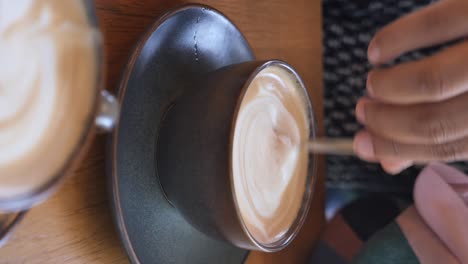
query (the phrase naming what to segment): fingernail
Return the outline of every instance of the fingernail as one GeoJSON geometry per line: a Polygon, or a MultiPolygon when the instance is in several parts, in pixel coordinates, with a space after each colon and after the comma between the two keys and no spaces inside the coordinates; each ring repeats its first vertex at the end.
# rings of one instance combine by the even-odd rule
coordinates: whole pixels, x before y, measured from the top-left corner
{"type": "Polygon", "coordinates": [[[365,107],[366,101],[364,100],[359,100],[356,106],[355,110],[355,114],[356,118],[361,124],[365,124],[365,118],[366,120],[365,113],[365,107]]]}
{"type": "Polygon", "coordinates": [[[375,155],[374,148],[370,134],[366,132],[361,132],[356,135],[354,142],[354,150],[358,156],[364,159],[375,159],[375,155]]]}
{"type": "Polygon", "coordinates": [[[406,160],[382,160],[381,163],[382,166],[386,172],[392,175],[395,175],[400,173],[404,170],[411,166],[413,163],[412,161],[406,160]]]}
{"type": "Polygon", "coordinates": [[[392,168],[384,167],[382,165],[382,167],[387,174],[394,175],[400,174],[403,170],[407,168],[408,167],[390,167],[392,168]]]}
{"type": "Polygon", "coordinates": [[[368,51],[368,57],[369,61],[373,64],[375,64],[378,62],[380,54],[380,49],[376,43],[375,40],[372,40],[369,46],[368,51]]]}
{"type": "Polygon", "coordinates": [[[372,77],[374,74],[372,70],[367,76],[366,86],[367,92],[369,96],[373,97],[374,95],[372,84],[372,77]]]}

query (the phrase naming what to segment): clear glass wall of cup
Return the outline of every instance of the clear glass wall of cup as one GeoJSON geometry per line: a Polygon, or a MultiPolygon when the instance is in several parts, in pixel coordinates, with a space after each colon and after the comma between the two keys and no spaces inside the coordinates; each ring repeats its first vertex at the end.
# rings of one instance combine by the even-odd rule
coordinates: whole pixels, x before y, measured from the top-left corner
{"type": "MultiPolygon", "coordinates": [[[[4,244],[11,232],[21,220],[24,216],[28,209],[47,199],[60,185],[65,177],[79,164],[91,142],[91,140],[96,133],[102,133],[111,131],[114,127],[117,121],[119,112],[119,104],[115,97],[105,90],[102,89],[103,85],[104,60],[103,53],[102,38],[96,38],[95,46],[97,57],[96,62],[98,63],[97,67],[94,97],[93,99],[94,107],[93,111],[88,117],[86,127],[83,131],[79,143],[74,146],[74,151],[67,159],[59,173],[50,176],[44,185],[35,188],[31,192],[8,198],[0,199],[0,246],[4,244]]],[[[81,0],[84,6],[88,17],[89,23],[98,30],[97,18],[95,12],[93,0],[81,0]]]]}

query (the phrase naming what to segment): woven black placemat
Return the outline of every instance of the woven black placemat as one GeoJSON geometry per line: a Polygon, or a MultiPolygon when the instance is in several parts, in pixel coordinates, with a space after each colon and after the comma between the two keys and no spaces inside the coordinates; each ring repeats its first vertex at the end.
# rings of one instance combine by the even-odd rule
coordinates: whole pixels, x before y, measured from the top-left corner
{"type": "MultiPolygon", "coordinates": [[[[325,122],[326,134],[331,137],[352,137],[361,127],[355,119],[354,108],[357,101],[365,92],[367,74],[371,67],[367,60],[367,47],[374,33],[383,26],[407,13],[430,4],[431,0],[323,0],[323,50],[325,96],[325,122]]],[[[366,163],[353,157],[329,156],[327,160],[327,187],[345,188],[369,191],[401,192],[411,193],[415,178],[419,172],[419,168],[409,168],[397,176],[390,176],[383,171],[379,165],[366,163]]],[[[409,53],[397,59],[394,63],[403,62],[420,59],[437,51],[443,47],[437,47],[409,53]]],[[[465,169],[465,164],[456,164],[465,169]]]]}

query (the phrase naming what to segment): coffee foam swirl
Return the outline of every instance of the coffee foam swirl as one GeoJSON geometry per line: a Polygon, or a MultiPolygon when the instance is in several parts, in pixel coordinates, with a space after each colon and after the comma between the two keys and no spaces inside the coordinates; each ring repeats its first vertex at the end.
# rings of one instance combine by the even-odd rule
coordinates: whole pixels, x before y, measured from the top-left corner
{"type": "Polygon", "coordinates": [[[239,210],[246,227],[255,239],[261,243],[269,244],[279,240],[284,236],[295,220],[301,207],[304,195],[307,175],[308,161],[308,153],[306,145],[309,135],[309,126],[307,105],[296,79],[288,70],[279,66],[269,66],[261,71],[252,81],[241,103],[234,130],[232,164],[235,193],[239,210]]]}
{"type": "Polygon", "coordinates": [[[82,1],[76,0],[0,0],[0,86],[0,198],[8,198],[29,192],[39,187],[60,171],[76,147],[90,118],[95,100],[97,63],[95,49],[99,36],[96,30],[89,25],[86,13],[82,1]]]}

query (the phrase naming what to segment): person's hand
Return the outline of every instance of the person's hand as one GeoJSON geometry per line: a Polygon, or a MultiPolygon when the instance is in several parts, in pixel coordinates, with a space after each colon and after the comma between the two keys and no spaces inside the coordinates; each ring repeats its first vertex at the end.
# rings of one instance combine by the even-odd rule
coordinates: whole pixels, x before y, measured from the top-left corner
{"type": "MultiPolygon", "coordinates": [[[[468,159],[468,41],[463,41],[420,61],[404,63],[388,68],[375,69],[369,73],[367,81],[368,98],[361,98],[356,107],[356,114],[358,121],[365,125],[365,129],[357,134],[354,141],[354,148],[359,157],[368,161],[380,162],[383,168],[389,173],[397,173],[415,163],[424,163],[432,160],[451,161],[468,159]]],[[[410,51],[462,38],[468,35],[468,0],[442,0],[425,8],[403,17],[382,29],[375,35],[368,48],[369,61],[375,65],[380,65],[410,51]]]]}

